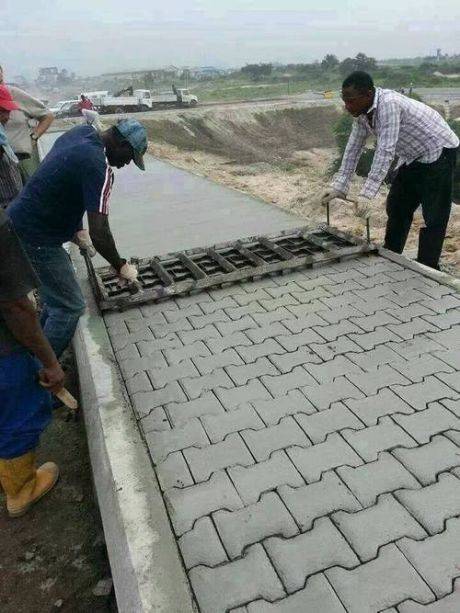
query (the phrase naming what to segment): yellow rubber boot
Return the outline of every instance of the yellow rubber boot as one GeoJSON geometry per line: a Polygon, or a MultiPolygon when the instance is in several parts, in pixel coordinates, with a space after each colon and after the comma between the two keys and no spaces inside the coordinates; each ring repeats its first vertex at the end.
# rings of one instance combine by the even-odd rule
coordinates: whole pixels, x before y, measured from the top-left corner
{"type": "Polygon", "coordinates": [[[30,508],[35,503],[53,488],[57,481],[59,476],[59,469],[57,465],[52,462],[47,462],[37,469],[35,467],[35,452],[30,452],[22,456],[11,459],[0,459],[0,481],[6,494],[7,509],[10,517],[18,517],[24,515],[30,508]]]}

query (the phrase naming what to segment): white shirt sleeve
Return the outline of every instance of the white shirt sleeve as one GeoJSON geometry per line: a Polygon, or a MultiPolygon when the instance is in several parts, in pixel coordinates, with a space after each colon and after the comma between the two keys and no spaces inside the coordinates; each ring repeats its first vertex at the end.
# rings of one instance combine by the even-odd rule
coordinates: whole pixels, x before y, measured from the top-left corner
{"type": "Polygon", "coordinates": [[[345,150],[340,168],[334,177],[331,185],[336,190],[347,194],[350,183],[365,145],[368,133],[365,127],[357,119],[353,123],[353,127],[345,150]]]}

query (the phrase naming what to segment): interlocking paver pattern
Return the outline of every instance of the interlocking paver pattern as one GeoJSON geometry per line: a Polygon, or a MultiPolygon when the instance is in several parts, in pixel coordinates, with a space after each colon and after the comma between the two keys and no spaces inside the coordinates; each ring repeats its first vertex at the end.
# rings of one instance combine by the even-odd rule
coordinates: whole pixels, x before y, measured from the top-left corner
{"type": "Polygon", "coordinates": [[[452,591],[460,570],[459,546],[460,526],[460,296],[448,287],[383,258],[374,256],[226,287],[104,316],[134,410],[149,449],[198,608],[203,613],[379,613],[450,613],[460,611],[458,592],[452,591]]]}
{"type": "Polygon", "coordinates": [[[268,539],[265,546],[269,556],[278,572],[288,592],[291,593],[303,587],[307,577],[315,573],[336,565],[348,568],[358,565],[359,561],[356,555],[329,518],[321,518],[316,521],[312,530],[289,539],[273,538],[268,539]]]}

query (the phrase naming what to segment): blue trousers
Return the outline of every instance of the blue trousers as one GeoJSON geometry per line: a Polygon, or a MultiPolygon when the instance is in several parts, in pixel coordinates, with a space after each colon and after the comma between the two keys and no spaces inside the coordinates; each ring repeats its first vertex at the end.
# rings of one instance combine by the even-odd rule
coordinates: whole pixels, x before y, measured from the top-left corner
{"type": "Polygon", "coordinates": [[[20,351],[0,358],[0,459],[11,459],[24,455],[38,446],[40,435],[51,420],[51,394],[39,385],[37,375],[40,367],[38,361],[25,351],[20,351]]]}
{"type": "Polygon", "coordinates": [[[61,247],[37,247],[25,244],[24,246],[41,283],[39,292],[43,307],[41,322],[45,334],[58,358],[70,343],[74,334],[79,318],[85,310],[85,302],[80,288],[68,253],[61,247]]]}

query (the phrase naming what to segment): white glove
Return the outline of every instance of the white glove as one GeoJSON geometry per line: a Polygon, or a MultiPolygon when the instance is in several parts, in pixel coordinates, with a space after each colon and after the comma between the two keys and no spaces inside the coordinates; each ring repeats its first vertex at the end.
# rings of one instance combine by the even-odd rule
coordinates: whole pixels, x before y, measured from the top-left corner
{"type": "Polygon", "coordinates": [[[330,188],[325,189],[321,195],[321,203],[324,207],[334,199],[338,198],[341,199],[345,199],[347,195],[343,192],[341,192],[330,187],[330,188]]]}
{"type": "Polygon", "coordinates": [[[138,272],[136,266],[127,262],[120,268],[118,273],[119,279],[122,285],[128,283],[136,283],[138,276],[138,272]]]}
{"type": "Polygon", "coordinates": [[[355,215],[363,219],[367,219],[370,218],[372,211],[372,199],[359,195],[354,205],[355,209],[355,215]]]}
{"type": "Polygon", "coordinates": [[[73,241],[81,250],[86,251],[88,255],[92,258],[96,255],[96,251],[91,241],[88,231],[84,229],[77,231],[74,237],[73,241]]]}
{"type": "Polygon", "coordinates": [[[100,132],[104,130],[104,127],[100,119],[100,117],[97,111],[87,109],[83,109],[81,111],[86,123],[93,126],[96,130],[96,131],[100,132]]]}

